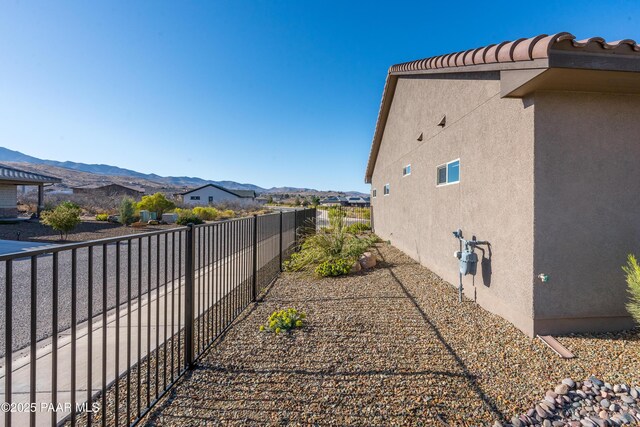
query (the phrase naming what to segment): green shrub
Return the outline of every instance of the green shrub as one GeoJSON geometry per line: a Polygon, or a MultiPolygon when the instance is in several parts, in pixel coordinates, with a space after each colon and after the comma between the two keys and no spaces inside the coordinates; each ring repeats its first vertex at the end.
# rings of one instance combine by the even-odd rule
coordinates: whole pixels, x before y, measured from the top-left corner
{"type": "Polygon", "coordinates": [[[220,215],[220,211],[213,207],[205,207],[199,206],[193,208],[192,213],[199,218],[204,221],[212,221],[217,219],[220,215]]]}
{"type": "Polygon", "coordinates": [[[109,215],[105,213],[101,213],[103,214],[97,214],[95,218],[98,221],[108,221],[108,219],[109,215]]]}
{"type": "Polygon", "coordinates": [[[124,225],[127,226],[134,222],[135,222],[135,202],[131,197],[126,197],[122,199],[119,210],[119,222],[124,225]]]}
{"type": "Polygon", "coordinates": [[[288,271],[297,271],[304,270],[312,266],[316,266],[326,261],[341,260],[349,261],[349,267],[370,247],[377,241],[377,237],[374,235],[357,236],[346,232],[344,228],[331,228],[318,233],[309,235],[304,238],[299,252],[293,255],[288,261],[284,263],[284,268],[288,271]]]}
{"type": "Polygon", "coordinates": [[[178,218],[175,222],[179,225],[181,225],[196,224],[194,225],[202,224],[204,221],[189,210],[182,210],[178,214],[178,218]]]}
{"type": "Polygon", "coordinates": [[[634,255],[628,255],[627,265],[622,268],[626,274],[626,280],[628,288],[628,292],[630,297],[626,307],[628,311],[638,324],[640,324],[640,267],[634,255]]]}
{"type": "Polygon", "coordinates": [[[347,259],[333,259],[322,262],[318,265],[315,270],[316,274],[322,277],[329,277],[345,275],[349,273],[355,261],[347,259]]]}
{"type": "Polygon", "coordinates": [[[137,210],[147,210],[151,212],[156,212],[158,219],[162,219],[162,214],[171,210],[175,208],[175,204],[171,201],[167,199],[165,195],[159,192],[152,195],[147,195],[143,196],[141,200],[137,205],[137,210]]]}
{"type": "Polygon", "coordinates": [[[56,231],[60,232],[60,238],[66,240],[68,233],[74,229],[81,221],[80,217],[81,211],[78,205],[68,202],[63,202],[52,210],[42,212],[42,222],[46,225],[50,226],[56,231]]]}
{"type": "Polygon", "coordinates": [[[361,218],[365,219],[370,220],[371,215],[371,211],[370,208],[356,208],[357,210],[356,215],[357,215],[361,218]]]}
{"type": "Polygon", "coordinates": [[[363,223],[357,222],[359,223],[354,223],[348,226],[347,226],[345,231],[352,234],[359,234],[365,231],[369,231],[371,228],[369,224],[363,223]]]}
{"type": "Polygon", "coordinates": [[[69,201],[62,201],[59,206],[63,206],[69,209],[76,209],[81,211],[81,209],[79,205],[73,202],[69,201]]]}
{"type": "Polygon", "coordinates": [[[271,314],[266,324],[259,327],[261,331],[267,330],[279,334],[277,333],[288,331],[295,328],[299,328],[303,326],[306,318],[306,314],[294,308],[287,308],[289,309],[276,311],[271,314]]]}

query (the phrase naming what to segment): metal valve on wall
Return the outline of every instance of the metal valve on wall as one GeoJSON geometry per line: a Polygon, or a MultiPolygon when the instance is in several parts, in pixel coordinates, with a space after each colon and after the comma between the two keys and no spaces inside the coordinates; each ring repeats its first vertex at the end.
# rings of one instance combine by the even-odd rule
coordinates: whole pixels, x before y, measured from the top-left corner
{"type": "MultiPolygon", "coordinates": [[[[470,241],[463,238],[462,230],[458,229],[457,231],[453,231],[453,236],[459,240],[460,244],[460,249],[453,254],[459,261],[459,301],[462,302],[462,295],[463,291],[462,278],[463,275],[470,275],[475,276],[477,271],[478,257],[474,250],[480,246],[485,246],[490,247],[490,243],[487,241],[481,241],[477,240],[475,234],[470,241]]],[[[484,252],[480,247],[479,249],[484,252]]]]}

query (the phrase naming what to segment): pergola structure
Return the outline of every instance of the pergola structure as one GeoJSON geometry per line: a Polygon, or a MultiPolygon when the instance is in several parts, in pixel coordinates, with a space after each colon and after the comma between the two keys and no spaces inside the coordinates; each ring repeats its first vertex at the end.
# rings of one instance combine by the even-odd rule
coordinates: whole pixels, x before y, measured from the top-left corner
{"type": "Polygon", "coordinates": [[[34,173],[20,170],[2,165],[0,165],[0,218],[6,218],[17,217],[17,185],[38,186],[38,201],[37,212],[38,218],[44,206],[44,184],[60,183],[61,179],[34,173]]]}

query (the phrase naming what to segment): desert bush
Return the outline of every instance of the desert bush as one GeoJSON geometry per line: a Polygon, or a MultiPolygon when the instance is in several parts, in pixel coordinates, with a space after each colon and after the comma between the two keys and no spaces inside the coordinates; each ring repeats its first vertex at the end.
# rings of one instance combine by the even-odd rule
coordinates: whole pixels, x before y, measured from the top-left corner
{"type": "Polygon", "coordinates": [[[640,323],[640,267],[635,256],[630,254],[629,256],[628,254],[627,265],[622,268],[626,274],[626,279],[629,296],[629,301],[626,305],[627,310],[639,325],[640,323]]]}
{"type": "Polygon", "coordinates": [[[230,219],[235,217],[235,213],[233,210],[229,209],[225,209],[219,213],[219,215],[218,219],[230,219]]]}
{"type": "Polygon", "coordinates": [[[173,210],[176,206],[173,202],[167,199],[163,193],[158,192],[152,195],[147,195],[143,196],[141,200],[137,205],[137,210],[147,210],[151,212],[156,212],[158,218],[161,219],[163,213],[173,210]]]}
{"type": "Polygon", "coordinates": [[[336,276],[345,275],[349,273],[355,261],[351,261],[347,259],[331,259],[323,262],[318,265],[315,269],[316,274],[322,277],[332,277],[336,276]]]}
{"type": "Polygon", "coordinates": [[[199,206],[193,208],[192,213],[199,218],[204,221],[213,221],[217,219],[220,215],[220,211],[213,207],[205,207],[199,206]]]}
{"type": "Polygon", "coordinates": [[[98,221],[108,221],[108,219],[109,215],[105,213],[101,213],[103,214],[97,214],[95,218],[98,221]]]}
{"type": "Polygon", "coordinates": [[[344,225],[344,219],[346,216],[346,211],[340,208],[336,207],[332,207],[328,209],[328,215],[330,226],[335,229],[342,229],[344,225]]]}
{"type": "Polygon", "coordinates": [[[81,209],[76,204],[67,201],[60,204],[52,210],[42,212],[42,223],[51,227],[60,233],[60,238],[66,240],[69,232],[73,230],[81,221],[80,217],[81,209]]]}
{"type": "Polygon", "coordinates": [[[179,225],[197,224],[195,225],[201,224],[204,222],[201,218],[195,215],[191,210],[185,209],[181,209],[177,212],[178,214],[178,218],[175,222],[179,225]]]}
{"type": "Polygon", "coordinates": [[[371,212],[370,208],[355,208],[355,212],[356,217],[364,219],[370,219],[371,213],[371,212]]]}
{"type": "Polygon", "coordinates": [[[345,231],[352,234],[359,234],[363,232],[371,230],[371,228],[369,224],[358,222],[359,223],[355,223],[351,224],[345,228],[345,231]]]}
{"type": "Polygon", "coordinates": [[[288,308],[290,309],[276,311],[271,314],[266,324],[259,327],[261,331],[267,330],[278,334],[295,328],[299,328],[303,326],[306,318],[306,314],[294,308],[288,308]]]}
{"type": "Polygon", "coordinates": [[[369,235],[359,236],[346,232],[345,227],[333,227],[319,233],[303,236],[300,251],[292,255],[288,261],[284,263],[285,269],[289,271],[301,271],[328,261],[334,262],[341,259],[351,267],[362,254],[377,241],[376,235],[369,235]]]}
{"type": "MultiPolygon", "coordinates": [[[[47,193],[45,196],[45,210],[52,210],[60,203],[66,201],[70,201],[81,207],[83,214],[90,215],[95,215],[101,213],[105,213],[112,214],[118,211],[121,201],[121,196],[100,196],[89,194],[51,194],[47,193]]],[[[31,192],[24,194],[18,194],[18,201],[26,207],[28,211],[33,212],[37,209],[37,192],[31,192]]]]}
{"type": "Polygon", "coordinates": [[[119,222],[124,225],[127,226],[134,222],[135,222],[135,201],[129,197],[124,197],[121,201],[119,212],[119,222]]]}

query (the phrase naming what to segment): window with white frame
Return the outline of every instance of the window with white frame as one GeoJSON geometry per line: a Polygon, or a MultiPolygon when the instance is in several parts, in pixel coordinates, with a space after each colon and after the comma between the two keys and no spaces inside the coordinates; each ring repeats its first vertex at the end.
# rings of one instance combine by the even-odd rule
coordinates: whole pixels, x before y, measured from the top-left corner
{"type": "Polygon", "coordinates": [[[384,194],[385,196],[390,194],[390,186],[387,182],[387,184],[385,184],[384,189],[384,194]]]}
{"type": "Polygon", "coordinates": [[[407,176],[411,174],[411,165],[409,164],[403,168],[403,176],[407,176]]]}
{"type": "Polygon", "coordinates": [[[437,167],[437,186],[458,183],[460,180],[460,159],[457,159],[437,167]]]}
{"type": "Polygon", "coordinates": [[[372,191],[372,197],[375,198],[376,198],[377,194],[377,190],[374,188],[372,191]]]}
{"type": "Polygon", "coordinates": [[[200,196],[190,196],[190,200],[200,200],[200,196]]]}

